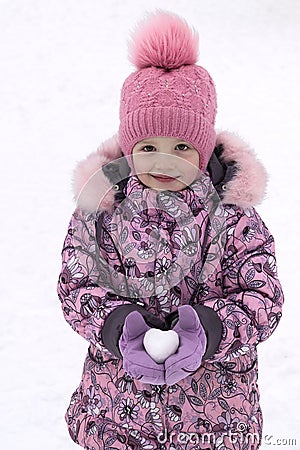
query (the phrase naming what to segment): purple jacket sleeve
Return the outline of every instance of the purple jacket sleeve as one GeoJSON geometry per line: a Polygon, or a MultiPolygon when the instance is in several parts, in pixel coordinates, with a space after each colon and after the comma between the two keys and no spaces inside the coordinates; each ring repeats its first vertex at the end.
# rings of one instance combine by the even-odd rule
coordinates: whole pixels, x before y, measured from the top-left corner
{"type": "Polygon", "coordinates": [[[71,217],[62,252],[62,267],[57,286],[58,295],[62,306],[64,317],[73,329],[104,353],[109,352],[114,356],[121,357],[117,344],[121,332],[123,323],[127,315],[134,310],[140,311],[150,325],[163,328],[164,324],[147,312],[143,306],[139,305],[125,295],[126,280],[122,273],[116,271],[114,265],[118,256],[113,243],[108,232],[104,237],[104,241],[100,248],[97,243],[95,226],[97,218],[94,214],[85,213],[78,207],[71,217]],[[108,323],[103,334],[104,324],[109,316],[108,323]],[[118,313],[114,315],[111,314],[118,308],[118,313]]]}
{"type": "MultiPolygon", "coordinates": [[[[240,371],[250,367],[256,357],[256,348],[257,344],[267,339],[275,329],[281,317],[283,298],[282,289],[277,274],[274,244],[274,239],[256,211],[252,209],[244,213],[237,208],[233,220],[229,221],[227,232],[227,240],[220,269],[213,275],[214,281],[210,280],[210,287],[199,303],[213,310],[218,316],[222,324],[222,332],[217,351],[209,358],[209,362],[220,361],[240,371]],[[222,287],[223,295],[219,297],[220,287],[222,287]]],[[[209,329],[208,334],[214,334],[214,329],[209,329]]],[[[198,312],[200,319],[202,314],[200,310],[198,312]]]]}

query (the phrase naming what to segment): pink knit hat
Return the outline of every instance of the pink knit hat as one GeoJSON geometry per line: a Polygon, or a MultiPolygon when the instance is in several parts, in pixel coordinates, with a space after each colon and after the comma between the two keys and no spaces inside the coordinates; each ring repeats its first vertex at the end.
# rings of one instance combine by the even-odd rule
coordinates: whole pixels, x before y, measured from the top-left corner
{"type": "Polygon", "coordinates": [[[188,26],[186,22],[175,14],[160,11],[149,16],[146,20],[142,22],[133,35],[130,50],[130,60],[138,70],[131,74],[124,82],[121,94],[119,138],[120,145],[125,156],[131,155],[133,147],[138,141],[151,137],[159,136],[179,138],[192,144],[199,153],[200,157],[200,169],[205,170],[215,145],[216,136],[214,128],[216,109],[216,94],[213,80],[205,69],[195,64],[198,58],[198,34],[188,26]]]}

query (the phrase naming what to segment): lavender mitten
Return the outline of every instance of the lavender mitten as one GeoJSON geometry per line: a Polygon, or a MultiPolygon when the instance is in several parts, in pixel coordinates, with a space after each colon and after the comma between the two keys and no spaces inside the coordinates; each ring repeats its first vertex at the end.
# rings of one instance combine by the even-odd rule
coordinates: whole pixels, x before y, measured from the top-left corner
{"type": "Polygon", "coordinates": [[[189,375],[190,372],[194,372],[201,364],[202,358],[206,350],[207,341],[205,331],[201,323],[197,313],[190,305],[183,305],[178,308],[179,319],[173,330],[177,332],[179,336],[180,344],[178,350],[165,361],[166,377],[166,384],[171,385],[176,383],[189,375]]]}
{"type": "Polygon", "coordinates": [[[150,328],[145,321],[142,315],[137,311],[133,311],[126,317],[123,328],[122,334],[119,340],[119,345],[120,351],[123,357],[123,368],[129,375],[145,383],[149,383],[158,385],[165,384],[165,369],[164,364],[158,364],[149,356],[145,350],[143,343],[143,339],[145,334],[150,328]]]}

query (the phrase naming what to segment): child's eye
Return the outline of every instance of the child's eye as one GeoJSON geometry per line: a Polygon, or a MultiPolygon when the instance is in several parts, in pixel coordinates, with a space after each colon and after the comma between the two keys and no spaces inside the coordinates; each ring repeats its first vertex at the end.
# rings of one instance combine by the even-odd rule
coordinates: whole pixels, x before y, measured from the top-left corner
{"type": "Polygon", "coordinates": [[[155,147],[151,145],[147,145],[143,147],[142,150],[146,152],[151,152],[156,149],[155,148],[155,147]]]}
{"type": "Polygon", "coordinates": [[[189,149],[190,147],[186,144],[181,143],[183,144],[178,144],[175,148],[181,151],[185,151],[189,149]]]}

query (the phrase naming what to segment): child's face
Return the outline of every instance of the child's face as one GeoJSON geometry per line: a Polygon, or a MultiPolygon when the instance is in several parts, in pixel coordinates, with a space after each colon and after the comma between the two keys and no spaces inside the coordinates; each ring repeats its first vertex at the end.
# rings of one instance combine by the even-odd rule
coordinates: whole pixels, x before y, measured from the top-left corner
{"type": "Polygon", "coordinates": [[[148,187],[157,190],[162,190],[179,191],[185,188],[193,182],[199,173],[199,165],[200,161],[199,154],[195,148],[186,141],[170,137],[151,137],[138,142],[133,148],[132,152],[134,168],[139,180],[148,187]]]}

